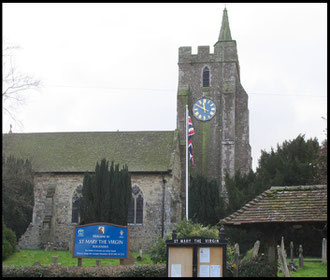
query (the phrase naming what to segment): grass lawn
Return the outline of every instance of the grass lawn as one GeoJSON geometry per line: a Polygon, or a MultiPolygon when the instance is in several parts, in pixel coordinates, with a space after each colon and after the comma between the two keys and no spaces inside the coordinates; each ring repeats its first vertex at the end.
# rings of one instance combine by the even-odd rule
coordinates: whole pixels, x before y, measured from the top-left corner
{"type": "MultiPolygon", "coordinates": [[[[58,259],[58,263],[64,266],[76,266],[78,262],[78,258],[72,258],[72,254],[68,251],[49,251],[37,250],[21,249],[20,252],[15,253],[3,262],[2,263],[6,265],[23,266],[31,266],[38,261],[42,265],[50,265],[52,262],[52,257],[57,255],[58,259]]],[[[119,265],[121,260],[117,259],[101,259],[101,266],[112,265],[119,265]]],[[[83,258],[82,262],[83,266],[95,266],[97,258],[83,258]]],[[[141,261],[137,261],[136,264],[152,264],[148,254],[142,254],[143,259],[141,261]]],[[[139,253],[132,253],[133,257],[137,257],[139,253]]]]}
{"type": "MultiPolygon", "coordinates": [[[[297,268],[299,269],[295,272],[290,270],[290,276],[293,277],[327,277],[327,265],[320,262],[304,262],[304,267],[301,269],[297,268]]],[[[294,261],[299,268],[299,259],[295,257],[294,261]]],[[[319,260],[321,259],[313,258],[307,258],[304,260],[319,260]]],[[[279,273],[278,276],[280,277],[284,277],[283,273],[279,273]]],[[[287,263],[289,263],[291,259],[287,259],[287,263]]]]}

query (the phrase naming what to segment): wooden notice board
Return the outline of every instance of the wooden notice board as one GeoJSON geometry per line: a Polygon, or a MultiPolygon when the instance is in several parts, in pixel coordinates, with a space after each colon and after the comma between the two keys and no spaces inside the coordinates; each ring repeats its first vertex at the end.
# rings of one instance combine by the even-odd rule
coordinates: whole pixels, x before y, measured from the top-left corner
{"type": "Polygon", "coordinates": [[[220,229],[220,239],[200,237],[176,238],[176,233],[174,230],[172,235],[175,238],[166,241],[167,251],[167,277],[226,277],[226,250],[227,242],[224,237],[223,229],[220,229]]]}
{"type": "Polygon", "coordinates": [[[223,277],[223,247],[210,247],[204,246],[206,247],[200,247],[198,248],[197,257],[197,276],[200,277],[223,277]]]}
{"type": "Polygon", "coordinates": [[[193,248],[191,247],[170,247],[169,249],[168,270],[168,277],[192,277],[193,255],[193,248]]]}

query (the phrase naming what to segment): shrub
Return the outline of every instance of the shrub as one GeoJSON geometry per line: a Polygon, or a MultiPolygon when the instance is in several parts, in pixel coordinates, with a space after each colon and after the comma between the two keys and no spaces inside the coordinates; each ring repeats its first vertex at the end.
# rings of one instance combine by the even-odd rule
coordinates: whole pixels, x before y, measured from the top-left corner
{"type": "Polygon", "coordinates": [[[276,274],[274,274],[274,269],[271,264],[269,264],[267,260],[263,255],[260,255],[255,258],[251,259],[247,259],[246,261],[242,261],[238,269],[238,276],[241,277],[276,277],[276,274]]]}
{"type": "Polygon", "coordinates": [[[166,263],[166,240],[168,240],[168,238],[159,238],[157,239],[156,239],[153,245],[149,248],[150,252],[149,251],[150,258],[154,264],[161,263],[166,263]]]}
{"type": "Polygon", "coordinates": [[[2,234],[2,259],[4,260],[14,253],[16,248],[16,244],[17,244],[15,232],[7,227],[3,220],[2,225],[3,225],[2,234]]]}
{"type": "MultiPolygon", "coordinates": [[[[198,223],[194,223],[190,220],[185,219],[175,225],[174,228],[177,233],[177,238],[199,237],[218,238],[219,236],[218,228],[215,226],[204,226],[198,223]]],[[[151,260],[155,263],[166,263],[166,240],[171,239],[172,237],[172,232],[165,237],[157,239],[154,244],[149,247],[150,255],[151,260]]]]}

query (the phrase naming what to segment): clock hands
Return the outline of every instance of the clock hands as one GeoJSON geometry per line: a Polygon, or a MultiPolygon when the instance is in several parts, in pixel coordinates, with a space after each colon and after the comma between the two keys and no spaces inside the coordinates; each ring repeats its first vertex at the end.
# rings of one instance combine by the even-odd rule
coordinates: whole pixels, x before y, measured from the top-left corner
{"type": "Polygon", "coordinates": [[[197,104],[195,104],[196,106],[204,110],[204,112],[209,111],[209,110],[205,108],[205,104],[203,102],[204,107],[202,107],[197,104]]]}

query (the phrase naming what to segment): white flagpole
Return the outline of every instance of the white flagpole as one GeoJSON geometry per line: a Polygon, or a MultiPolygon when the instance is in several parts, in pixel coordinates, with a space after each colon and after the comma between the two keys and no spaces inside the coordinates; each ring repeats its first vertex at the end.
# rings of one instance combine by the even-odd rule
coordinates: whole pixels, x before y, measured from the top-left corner
{"type": "Polygon", "coordinates": [[[186,218],[188,221],[188,176],[188,152],[189,154],[188,147],[188,128],[189,130],[188,123],[188,105],[186,105],[186,218]]]}

